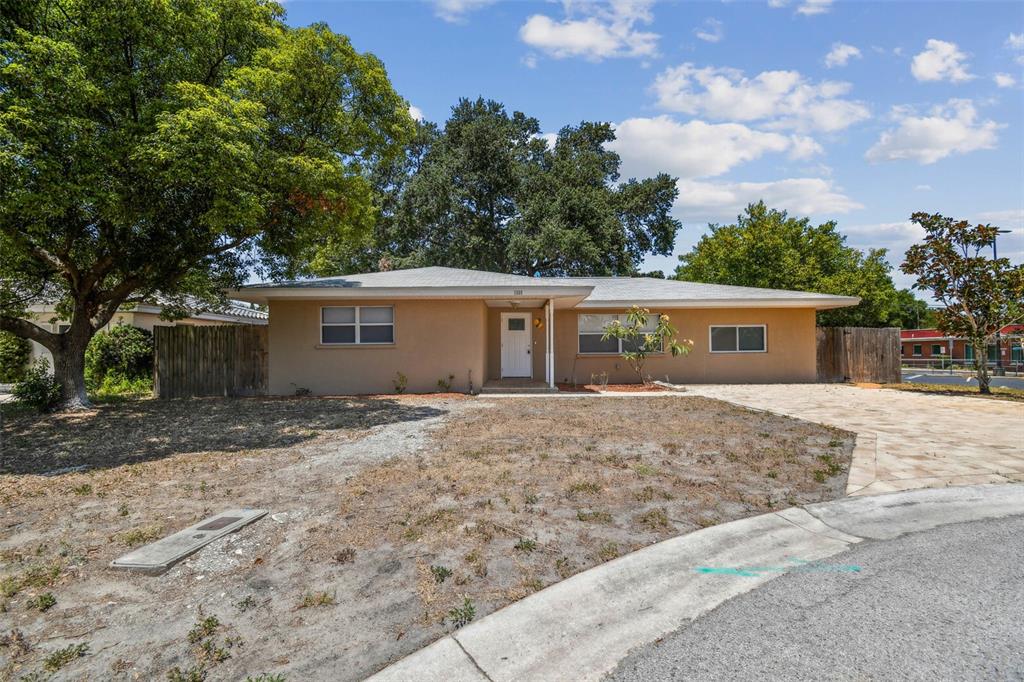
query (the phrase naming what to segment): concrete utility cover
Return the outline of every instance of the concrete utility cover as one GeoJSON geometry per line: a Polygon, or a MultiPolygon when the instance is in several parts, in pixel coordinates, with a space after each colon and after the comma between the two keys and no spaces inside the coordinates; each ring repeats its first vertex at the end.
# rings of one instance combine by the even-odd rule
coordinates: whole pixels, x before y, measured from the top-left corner
{"type": "Polygon", "coordinates": [[[253,509],[229,509],[160,540],[137,549],[111,562],[112,567],[156,573],[161,573],[169,569],[172,565],[213,541],[237,530],[267,514],[267,510],[253,509]]]}

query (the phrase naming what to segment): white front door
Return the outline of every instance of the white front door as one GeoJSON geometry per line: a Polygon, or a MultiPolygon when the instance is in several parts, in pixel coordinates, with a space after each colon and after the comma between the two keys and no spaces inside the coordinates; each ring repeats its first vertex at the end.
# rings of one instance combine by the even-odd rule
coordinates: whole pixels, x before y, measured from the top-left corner
{"type": "Polygon", "coordinates": [[[501,377],[532,377],[532,329],[530,313],[501,313],[501,377]]]}

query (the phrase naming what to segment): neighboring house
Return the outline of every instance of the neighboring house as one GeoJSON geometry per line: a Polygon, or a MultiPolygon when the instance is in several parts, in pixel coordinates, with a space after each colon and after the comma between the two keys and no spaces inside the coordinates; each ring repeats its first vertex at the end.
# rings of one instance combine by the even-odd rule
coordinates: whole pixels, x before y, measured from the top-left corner
{"type": "Polygon", "coordinates": [[[269,394],[292,394],[299,387],[317,394],[349,394],[391,392],[399,372],[407,377],[409,391],[436,390],[438,380],[453,376],[452,389],[464,391],[509,379],[553,387],[556,382],[587,382],[604,372],[612,383],[637,381],[615,340],[601,340],[603,327],[635,304],[669,316],[681,339],[693,339],[694,349],[687,357],[662,354],[648,359],[646,370],[653,378],[681,382],[812,382],[816,380],[815,320],[817,310],[856,305],[858,298],[811,293],[704,284],[649,278],[607,277],[532,277],[438,267],[432,267],[317,279],[249,285],[231,293],[236,299],[269,304],[269,394]]]}
{"type": "MultiPolygon", "coordinates": [[[[937,329],[914,329],[901,331],[902,357],[906,364],[913,367],[948,366],[952,364],[973,364],[977,353],[971,344],[963,338],[944,335],[937,329]]],[[[989,345],[986,355],[989,364],[994,366],[1001,355],[1002,364],[1006,367],[1024,368],[1024,325],[1006,325],[1000,330],[1001,338],[998,348],[995,343],[989,345]]]]}
{"type": "MultiPolygon", "coordinates": [[[[113,327],[124,324],[152,331],[155,326],[193,325],[197,326],[235,324],[267,325],[267,312],[230,301],[226,308],[218,312],[198,312],[188,317],[173,321],[160,320],[162,306],[157,303],[150,303],[137,304],[127,309],[118,311],[103,329],[108,330],[113,327]]],[[[67,320],[58,319],[53,305],[36,305],[30,307],[28,319],[44,329],[53,332],[60,332],[68,328],[67,320]]],[[[31,350],[30,363],[44,357],[52,365],[52,357],[49,351],[38,343],[31,341],[31,350]]]]}

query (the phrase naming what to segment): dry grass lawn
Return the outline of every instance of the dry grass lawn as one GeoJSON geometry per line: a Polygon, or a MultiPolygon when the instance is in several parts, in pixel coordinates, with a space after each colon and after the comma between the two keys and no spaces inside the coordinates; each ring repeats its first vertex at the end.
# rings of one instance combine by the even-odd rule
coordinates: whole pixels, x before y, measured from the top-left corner
{"type": "Polygon", "coordinates": [[[473,399],[409,396],[401,398],[153,401],[110,406],[92,414],[52,417],[10,416],[5,420],[0,498],[0,681],[57,668],[65,679],[242,679],[268,672],[290,679],[360,679],[450,630],[575,573],[650,543],[724,521],[842,495],[853,442],[848,433],[697,397],[473,399]],[[129,549],[235,505],[269,508],[275,515],[219,541],[156,578],[113,571],[107,564],[129,549]],[[83,464],[91,470],[48,476],[38,474],[83,464]]]}

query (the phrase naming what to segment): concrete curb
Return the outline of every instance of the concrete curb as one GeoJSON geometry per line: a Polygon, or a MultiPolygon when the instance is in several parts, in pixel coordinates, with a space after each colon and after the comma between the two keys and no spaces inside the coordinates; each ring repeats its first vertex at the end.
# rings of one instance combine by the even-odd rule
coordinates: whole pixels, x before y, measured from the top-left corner
{"type": "Polygon", "coordinates": [[[1024,514],[1024,484],[1002,484],[908,491],[875,496],[848,498],[770,513],[712,527],[664,541],[583,572],[483,618],[382,670],[371,679],[381,682],[404,680],[429,681],[598,680],[612,670],[629,651],[666,635],[731,598],[751,590],[798,565],[836,555],[863,539],[884,540],[942,525],[1024,514]]]}

